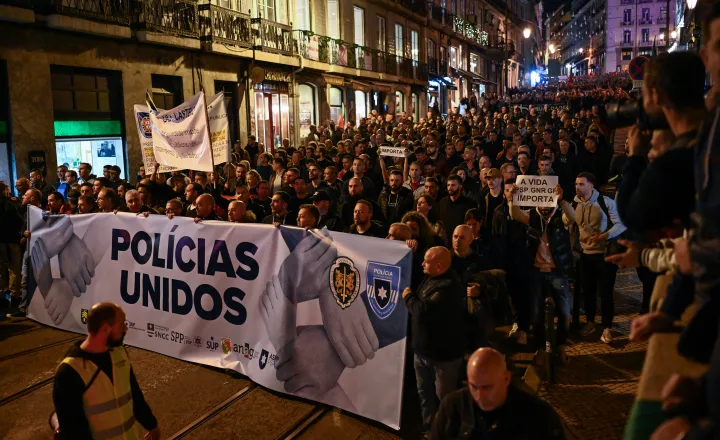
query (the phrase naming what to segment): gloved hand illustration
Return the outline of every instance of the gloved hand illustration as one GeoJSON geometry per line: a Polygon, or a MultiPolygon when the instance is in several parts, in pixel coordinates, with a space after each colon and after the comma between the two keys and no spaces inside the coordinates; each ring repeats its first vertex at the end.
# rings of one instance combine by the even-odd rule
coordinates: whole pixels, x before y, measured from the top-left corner
{"type": "Polygon", "coordinates": [[[320,292],[328,290],[327,272],[337,256],[337,250],[328,231],[310,230],[308,234],[285,260],[280,268],[279,277],[285,295],[296,304],[316,298],[320,292]]]}
{"type": "Polygon", "coordinates": [[[297,328],[297,336],[294,355],[290,358],[282,359],[277,369],[276,378],[284,383],[284,387],[287,392],[293,393],[297,392],[309,397],[316,397],[323,394],[335,386],[345,367],[332,345],[323,326],[302,326],[297,328]]]}
{"type": "Polygon", "coordinates": [[[44,299],[51,287],[53,281],[50,264],[50,260],[47,255],[47,251],[44,244],[44,240],[40,238],[36,238],[33,246],[30,252],[31,263],[35,280],[44,299]]]}
{"type": "Polygon", "coordinates": [[[42,239],[44,243],[47,258],[50,259],[59,254],[62,249],[74,235],[74,231],[72,222],[69,216],[61,216],[59,217],[51,217],[40,223],[37,229],[33,230],[32,237],[35,239],[42,239]]]}
{"type": "Polygon", "coordinates": [[[45,306],[48,313],[51,318],[56,325],[60,325],[67,315],[73,300],[73,292],[68,282],[64,279],[55,279],[48,293],[45,297],[45,306]]]}
{"type": "Polygon", "coordinates": [[[87,286],[91,284],[91,280],[95,273],[95,262],[92,254],[83,241],[78,237],[73,235],[59,254],[59,264],[61,276],[68,282],[74,296],[78,297],[87,290],[87,286]]]}
{"type": "Polygon", "coordinates": [[[296,307],[285,295],[280,284],[279,278],[273,274],[271,281],[267,282],[266,287],[259,302],[260,314],[265,324],[270,340],[281,359],[293,357],[294,351],[293,352],[296,336],[296,307]]]}
{"type": "Polygon", "coordinates": [[[319,299],[320,308],[324,325],[333,345],[346,367],[351,368],[364,364],[366,360],[374,358],[374,354],[379,348],[379,342],[370,320],[363,301],[359,297],[349,306],[343,309],[338,305],[329,288],[325,288],[321,291],[319,299]]]}

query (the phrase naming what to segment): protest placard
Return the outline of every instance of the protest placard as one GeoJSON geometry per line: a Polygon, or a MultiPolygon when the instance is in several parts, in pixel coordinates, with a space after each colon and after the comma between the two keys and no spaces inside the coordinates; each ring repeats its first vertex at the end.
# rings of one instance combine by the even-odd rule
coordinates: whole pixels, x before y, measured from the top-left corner
{"type": "Polygon", "coordinates": [[[405,157],[406,155],[405,153],[406,149],[400,147],[380,146],[379,149],[379,154],[382,156],[401,157],[405,157]]]}
{"type": "Polygon", "coordinates": [[[555,187],[558,183],[558,176],[530,176],[522,175],[517,177],[516,184],[518,188],[513,197],[513,204],[520,206],[539,207],[555,207],[557,202],[557,196],[555,193],[555,187]]]}

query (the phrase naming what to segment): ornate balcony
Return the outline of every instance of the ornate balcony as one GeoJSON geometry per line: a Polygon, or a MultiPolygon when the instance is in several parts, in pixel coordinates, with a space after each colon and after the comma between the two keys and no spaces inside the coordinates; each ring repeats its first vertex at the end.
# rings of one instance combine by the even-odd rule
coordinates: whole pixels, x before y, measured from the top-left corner
{"type": "Polygon", "coordinates": [[[398,75],[403,77],[410,78],[414,78],[413,67],[413,60],[408,58],[402,57],[397,57],[397,61],[399,68],[398,75]]]}
{"type": "Polygon", "coordinates": [[[202,42],[217,43],[242,47],[251,47],[253,44],[253,40],[250,16],[233,10],[210,4],[199,5],[200,21],[200,33],[202,42]]]}
{"type": "Polygon", "coordinates": [[[385,73],[398,76],[398,57],[389,54],[385,54],[385,73]]]}
{"type": "Polygon", "coordinates": [[[170,35],[197,38],[199,37],[198,12],[198,7],[197,0],[137,0],[137,7],[136,23],[139,29],[149,31],[165,33],[170,35]]]}
{"type": "Polygon", "coordinates": [[[132,16],[130,5],[130,0],[32,0],[28,1],[16,0],[3,0],[1,3],[13,6],[23,6],[44,14],[59,14],[112,24],[123,25],[130,25],[132,16]]]}
{"type": "Polygon", "coordinates": [[[260,18],[252,18],[251,22],[256,39],[255,45],[259,46],[260,50],[277,53],[285,55],[293,55],[293,47],[292,28],[286,25],[260,18]]]}

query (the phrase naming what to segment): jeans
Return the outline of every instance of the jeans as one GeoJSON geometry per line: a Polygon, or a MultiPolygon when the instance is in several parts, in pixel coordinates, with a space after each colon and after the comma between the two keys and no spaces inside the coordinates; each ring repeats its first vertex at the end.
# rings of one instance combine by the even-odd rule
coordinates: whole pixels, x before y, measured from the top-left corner
{"type": "Polygon", "coordinates": [[[4,291],[9,290],[13,298],[20,298],[20,278],[22,250],[19,243],[0,243],[0,291],[4,291]]]}
{"type": "Polygon", "coordinates": [[[582,279],[581,281],[585,299],[584,303],[587,321],[591,324],[595,320],[597,305],[597,296],[600,294],[602,322],[604,328],[611,328],[614,315],[614,287],[616,279],[617,267],[615,264],[605,262],[604,258],[604,254],[588,254],[582,253],[581,258],[583,268],[582,279]]]}
{"type": "Polygon", "coordinates": [[[568,276],[556,270],[549,272],[541,272],[537,268],[533,268],[533,277],[535,324],[534,330],[537,343],[540,346],[544,346],[545,336],[545,298],[552,297],[555,304],[555,313],[558,318],[556,337],[556,345],[565,345],[569,328],[571,311],[568,276]]]}
{"type": "Polygon", "coordinates": [[[458,389],[458,384],[462,366],[462,358],[449,361],[436,361],[415,353],[414,358],[414,365],[423,421],[423,431],[429,431],[431,427],[434,416],[439,408],[439,404],[446,395],[458,389]]]}

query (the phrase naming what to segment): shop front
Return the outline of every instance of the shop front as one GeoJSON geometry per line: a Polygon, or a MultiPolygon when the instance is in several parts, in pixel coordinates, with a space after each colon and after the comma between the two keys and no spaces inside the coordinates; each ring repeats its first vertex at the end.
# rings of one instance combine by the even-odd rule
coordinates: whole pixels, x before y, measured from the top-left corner
{"type": "MultiPolygon", "coordinates": [[[[94,174],[101,176],[105,165],[120,167],[120,178],[129,179],[132,173],[126,166],[126,141],[124,127],[121,74],[115,71],[58,66],[51,66],[51,82],[53,95],[55,148],[57,164],[66,166],[72,170],[78,170],[80,163],[90,163],[94,174]]],[[[29,153],[43,153],[38,150],[29,153]]]]}

